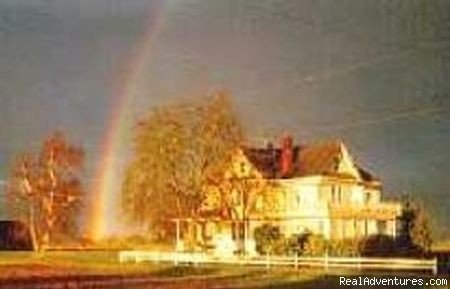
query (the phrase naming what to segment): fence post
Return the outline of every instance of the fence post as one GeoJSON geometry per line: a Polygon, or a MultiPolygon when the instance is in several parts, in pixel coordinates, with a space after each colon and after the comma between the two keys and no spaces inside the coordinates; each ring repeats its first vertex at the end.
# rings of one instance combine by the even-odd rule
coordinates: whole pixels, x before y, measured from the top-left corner
{"type": "Polygon", "coordinates": [[[193,264],[194,267],[198,267],[199,263],[199,259],[198,257],[200,256],[196,255],[192,255],[193,259],[192,258],[193,264]]]}
{"type": "Polygon", "coordinates": [[[325,250],[324,263],[326,273],[328,273],[329,262],[328,257],[328,250],[325,250]]]}
{"type": "Polygon", "coordinates": [[[298,270],[298,253],[296,250],[294,257],[294,261],[295,263],[294,262],[295,270],[298,270]]]}
{"type": "Polygon", "coordinates": [[[271,253],[267,252],[266,257],[266,269],[269,270],[270,268],[270,254],[271,253]]]}
{"type": "Polygon", "coordinates": [[[434,261],[433,263],[433,267],[432,269],[433,275],[437,275],[438,273],[438,259],[436,256],[433,261],[434,261]]]}

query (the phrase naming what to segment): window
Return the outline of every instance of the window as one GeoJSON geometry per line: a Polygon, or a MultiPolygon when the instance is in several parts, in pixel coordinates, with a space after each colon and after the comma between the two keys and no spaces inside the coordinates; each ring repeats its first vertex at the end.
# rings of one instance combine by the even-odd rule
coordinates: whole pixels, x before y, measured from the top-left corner
{"type": "Polygon", "coordinates": [[[378,220],[377,223],[377,231],[378,231],[377,233],[381,235],[387,235],[387,222],[382,220],[378,220]]]}
{"type": "Polygon", "coordinates": [[[365,192],[364,200],[365,204],[369,204],[371,200],[371,193],[367,191],[368,192],[365,192]]]}
{"type": "Polygon", "coordinates": [[[364,222],[364,236],[368,236],[369,234],[369,220],[365,219],[364,222]]]}
{"type": "Polygon", "coordinates": [[[342,190],[341,186],[337,185],[333,185],[331,188],[332,196],[332,202],[335,203],[341,203],[343,198],[342,190]]]}
{"type": "Polygon", "coordinates": [[[245,174],[246,170],[246,167],[245,162],[241,162],[240,165],[240,172],[241,174],[245,174]]]}
{"type": "Polygon", "coordinates": [[[300,194],[296,194],[296,206],[299,207],[300,207],[301,203],[301,195],[300,194]]]}
{"type": "Polygon", "coordinates": [[[210,240],[211,240],[213,235],[215,234],[216,228],[217,225],[215,223],[211,222],[207,222],[205,225],[204,235],[205,239],[210,240]]]}

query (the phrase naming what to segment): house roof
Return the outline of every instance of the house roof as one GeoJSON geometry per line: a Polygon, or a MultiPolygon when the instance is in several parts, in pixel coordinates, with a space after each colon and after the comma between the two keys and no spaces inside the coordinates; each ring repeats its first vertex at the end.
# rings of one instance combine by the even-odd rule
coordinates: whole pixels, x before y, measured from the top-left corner
{"type": "Polygon", "coordinates": [[[301,175],[318,175],[316,174],[324,175],[333,174],[337,173],[337,170],[339,162],[342,158],[342,151],[341,149],[342,143],[337,141],[333,141],[331,142],[321,143],[312,145],[308,145],[301,148],[301,151],[297,160],[294,160],[297,166],[297,173],[301,175]]]}
{"type": "MultiPolygon", "coordinates": [[[[344,158],[345,145],[340,141],[329,141],[325,142],[303,145],[297,145],[292,147],[292,165],[289,173],[283,175],[281,168],[282,158],[282,149],[274,147],[270,145],[264,148],[253,148],[247,147],[243,149],[245,156],[265,178],[288,178],[317,175],[336,176],[346,178],[355,178],[355,176],[348,174],[344,174],[339,171],[339,162],[344,158]]],[[[359,177],[366,182],[378,181],[371,173],[355,164],[359,177]]]]}

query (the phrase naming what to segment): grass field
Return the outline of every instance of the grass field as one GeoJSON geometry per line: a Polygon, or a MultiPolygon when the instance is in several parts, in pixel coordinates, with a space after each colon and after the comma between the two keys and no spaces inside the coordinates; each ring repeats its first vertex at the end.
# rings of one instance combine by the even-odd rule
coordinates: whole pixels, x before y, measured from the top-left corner
{"type": "MultiPolygon", "coordinates": [[[[0,283],[13,279],[42,278],[81,276],[122,276],[126,277],[141,276],[147,276],[153,278],[150,284],[128,287],[117,287],[132,289],[165,288],[229,288],[339,288],[339,275],[332,276],[320,270],[304,269],[296,271],[292,268],[273,268],[269,270],[260,267],[230,266],[219,265],[215,266],[183,266],[177,267],[169,263],[130,263],[122,264],[117,261],[117,253],[113,251],[87,251],[73,252],[55,251],[38,254],[29,252],[0,252],[0,283]],[[162,282],[156,286],[153,282],[162,282]]],[[[389,276],[406,277],[419,277],[407,273],[395,272],[389,276]]],[[[364,276],[363,272],[354,272],[348,271],[341,274],[349,276],[364,276]]],[[[434,287],[424,286],[411,286],[406,288],[450,288],[447,286],[434,287]]],[[[347,286],[343,288],[365,288],[360,286],[347,286]]],[[[395,288],[393,287],[367,287],[371,288],[395,288]]]]}
{"type": "MultiPolygon", "coordinates": [[[[126,277],[147,276],[155,280],[167,282],[173,285],[166,288],[210,288],[214,282],[214,287],[223,288],[249,288],[265,286],[273,287],[316,278],[321,274],[316,271],[309,271],[305,270],[297,271],[290,269],[280,269],[268,271],[263,268],[236,266],[175,266],[169,263],[130,263],[122,264],[117,261],[117,253],[110,251],[90,252],[48,252],[39,254],[27,252],[0,252],[0,284],[8,282],[12,279],[40,279],[49,280],[53,278],[70,278],[76,276],[122,276],[126,277]]],[[[146,288],[147,284],[142,287],[136,287],[136,289],[146,288]]]]}
{"type": "Polygon", "coordinates": [[[44,277],[87,275],[119,275],[142,274],[147,274],[164,269],[164,265],[142,264],[130,264],[126,266],[117,262],[117,254],[114,252],[91,251],[87,252],[79,251],[81,252],[47,252],[43,253],[23,252],[0,252],[0,279],[17,278],[44,277]]]}
{"type": "MultiPolygon", "coordinates": [[[[251,273],[255,271],[261,271],[261,268],[255,268],[239,266],[220,266],[176,267],[172,264],[168,263],[118,263],[117,252],[111,251],[53,251],[41,253],[5,251],[0,252],[0,278],[8,277],[6,273],[10,269],[15,271],[19,268],[25,270],[35,270],[36,274],[43,273],[44,275],[55,274],[147,274],[151,274],[155,276],[166,276],[173,277],[197,275],[231,275],[251,273]]],[[[18,278],[20,273],[15,273],[18,278]]]]}

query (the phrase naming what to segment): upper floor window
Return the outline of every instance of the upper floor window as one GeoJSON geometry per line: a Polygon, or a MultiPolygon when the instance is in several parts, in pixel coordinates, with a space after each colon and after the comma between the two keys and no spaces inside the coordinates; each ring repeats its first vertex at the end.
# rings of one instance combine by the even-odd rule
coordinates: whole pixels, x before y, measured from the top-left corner
{"type": "Polygon", "coordinates": [[[365,204],[369,204],[370,203],[372,198],[371,193],[367,191],[367,192],[364,193],[364,200],[365,204]]]}
{"type": "Polygon", "coordinates": [[[240,172],[241,174],[245,174],[246,172],[246,167],[245,162],[241,162],[240,165],[240,172]]]}
{"type": "Polygon", "coordinates": [[[296,206],[299,207],[300,207],[301,203],[301,198],[300,194],[297,194],[296,197],[296,206]]]}
{"type": "Polygon", "coordinates": [[[341,203],[343,200],[343,193],[342,189],[340,185],[332,185],[331,188],[331,198],[333,203],[341,203]]]}

